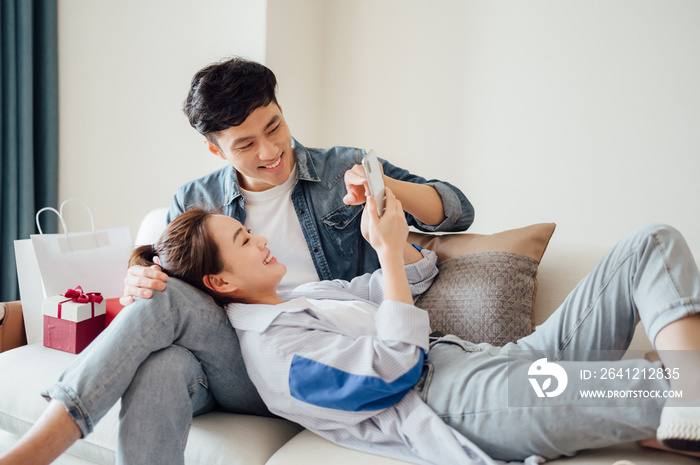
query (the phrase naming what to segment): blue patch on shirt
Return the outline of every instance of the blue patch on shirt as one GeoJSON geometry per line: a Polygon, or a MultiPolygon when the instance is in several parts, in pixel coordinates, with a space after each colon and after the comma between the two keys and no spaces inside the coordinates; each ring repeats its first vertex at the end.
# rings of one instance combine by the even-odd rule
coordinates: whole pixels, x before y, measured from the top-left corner
{"type": "Polygon", "coordinates": [[[352,374],[295,354],[290,367],[289,382],[291,395],[298,400],[317,406],[347,411],[358,411],[377,410],[389,407],[397,403],[413,387],[420,377],[423,365],[424,354],[421,349],[418,362],[407,372],[393,382],[387,382],[377,377],[352,374]]]}

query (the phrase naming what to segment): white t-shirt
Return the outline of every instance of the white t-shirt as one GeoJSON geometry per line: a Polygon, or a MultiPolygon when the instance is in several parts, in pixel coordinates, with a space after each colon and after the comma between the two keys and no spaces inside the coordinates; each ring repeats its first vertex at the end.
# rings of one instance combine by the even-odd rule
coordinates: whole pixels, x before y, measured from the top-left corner
{"type": "Polygon", "coordinates": [[[283,184],[261,192],[254,192],[240,189],[246,201],[246,216],[245,225],[253,234],[263,236],[268,239],[268,247],[275,258],[287,267],[287,273],[277,289],[283,290],[292,289],[298,285],[319,280],[312,258],[291,199],[291,192],[297,180],[297,170],[295,166],[287,181],[283,184]]]}

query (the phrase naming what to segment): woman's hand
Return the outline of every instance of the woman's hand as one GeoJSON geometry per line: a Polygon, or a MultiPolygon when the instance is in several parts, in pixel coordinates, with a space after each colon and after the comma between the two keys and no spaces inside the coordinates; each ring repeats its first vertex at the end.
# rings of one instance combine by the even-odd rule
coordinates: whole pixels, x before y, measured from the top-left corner
{"type": "Polygon", "coordinates": [[[367,197],[366,205],[361,218],[361,230],[363,235],[380,257],[380,261],[385,256],[389,258],[400,257],[403,264],[403,252],[409,230],[401,203],[388,186],[385,190],[386,198],[384,214],[379,218],[377,211],[376,202],[373,196],[367,197]]]}
{"type": "Polygon", "coordinates": [[[377,211],[376,203],[373,197],[368,197],[365,206],[361,222],[366,225],[367,239],[377,253],[383,275],[384,289],[384,299],[413,304],[413,300],[404,267],[404,249],[409,231],[401,203],[395,196],[391,189],[387,187],[385,191],[386,195],[385,210],[383,215],[379,217],[377,211]]]}

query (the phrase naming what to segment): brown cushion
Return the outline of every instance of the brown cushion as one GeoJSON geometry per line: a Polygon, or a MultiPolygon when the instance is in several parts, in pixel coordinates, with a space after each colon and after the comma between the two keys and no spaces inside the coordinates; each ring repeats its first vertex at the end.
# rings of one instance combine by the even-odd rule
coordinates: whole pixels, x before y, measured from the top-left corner
{"type": "Polygon", "coordinates": [[[0,308],[4,309],[4,317],[0,323],[0,352],[12,349],[17,347],[27,344],[22,309],[21,304],[18,300],[13,302],[0,303],[0,308]]]}
{"type": "Polygon", "coordinates": [[[468,234],[452,234],[437,236],[420,233],[410,233],[409,241],[435,251],[438,255],[440,273],[428,291],[419,298],[415,305],[429,311],[432,330],[455,335],[473,342],[488,342],[495,345],[502,345],[530,334],[534,328],[533,310],[537,287],[537,268],[555,228],[554,223],[542,223],[490,235],[468,234]]]}

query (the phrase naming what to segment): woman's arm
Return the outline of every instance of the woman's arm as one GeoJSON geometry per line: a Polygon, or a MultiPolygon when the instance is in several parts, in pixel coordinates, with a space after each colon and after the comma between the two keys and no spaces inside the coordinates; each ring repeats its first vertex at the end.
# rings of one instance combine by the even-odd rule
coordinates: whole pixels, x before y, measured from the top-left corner
{"type": "MultiPolygon", "coordinates": [[[[304,296],[310,298],[325,298],[329,295],[336,295],[340,292],[349,294],[353,297],[373,302],[378,305],[384,300],[384,285],[383,272],[381,268],[374,272],[359,276],[350,281],[338,280],[317,282],[299,286],[286,297],[289,299],[304,296]]],[[[407,276],[412,295],[414,299],[426,292],[438,274],[437,263],[437,254],[425,248],[420,252],[408,243],[406,248],[411,248],[410,254],[413,258],[414,251],[421,259],[413,263],[407,264],[404,269],[407,276]]]]}
{"type": "Polygon", "coordinates": [[[367,204],[363,213],[363,218],[368,224],[368,241],[377,253],[382,271],[384,283],[384,299],[413,304],[413,299],[404,267],[404,248],[408,235],[408,226],[405,220],[402,203],[396,197],[391,189],[387,185],[386,192],[386,207],[384,213],[380,218],[377,213],[376,203],[373,197],[367,197],[367,204]]]}
{"type": "Polygon", "coordinates": [[[403,281],[407,281],[411,302],[429,288],[437,274],[437,255],[426,249],[420,251],[406,241],[408,229],[402,210],[402,205],[394,195],[390,188],[387,188],[387,210],[381,218],[377,217],[375,201],[370,197],[364,210],[361,222],[362,235],[367,241],[383,250],[379,257],[381,268],[370,274],[370,273],[354,278],[350,281],[339,280],[327,281],[300,286],[293,291],[293,295],[301,295],[309,297],[327,292],[342,291],[349,293],[358,298],[381,304],[384,299],[394,299],[396,288],[397,278],[403,288],[401,302],[406,296],[403,281]],[[374,229],[373,233],[370,237],[370,229],[374,229]]]}

